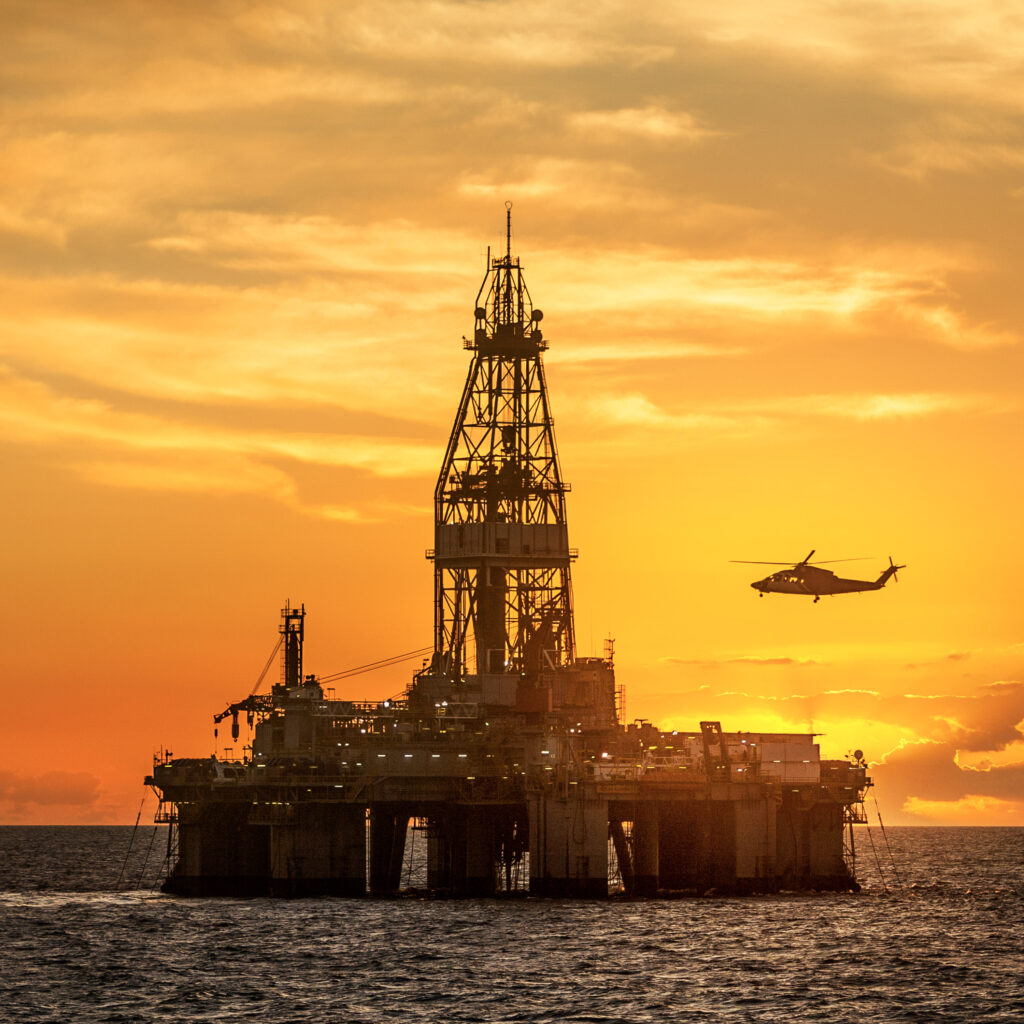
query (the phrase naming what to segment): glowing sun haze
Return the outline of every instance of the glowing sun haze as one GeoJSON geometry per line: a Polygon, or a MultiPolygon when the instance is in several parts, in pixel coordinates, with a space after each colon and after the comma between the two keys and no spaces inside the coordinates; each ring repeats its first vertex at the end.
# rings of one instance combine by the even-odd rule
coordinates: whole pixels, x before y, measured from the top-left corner
{"type": "MultiPolygon", "coordinates": [[[[716,718],[728,729],[818,731],[825,757],[864,748],[887,823],[1024,824],[1024,663],[1021,508],[1024,143],[1024,18],[1012,4],[989,2],[664,4],[496,2],[0,3],[5,58],[0,68],[0,456],[4,488],[1,821],[132,822],[153,749],[210,754],[212,713],[249,692],[274,641],[283,600],[307,603],[307,670],[327,674],[430,643],[432,490],[469,359],[463,347],[488,245],[502,241],[505,200],[514,202],[514,242],[551,343],[546,365],[571,507],[578,645],[588,655],[613,634],[628,714],[686,730],[716,718]],[[728,559],[801,559],[813,546],[821,558],[871,557],[840,569],[875,579],[891,554],[909,567],[883,591],[835,598],[757,597],[747,584],[763,573],[728,559]]],[[[404,688],[409,667],[354,678],[338,696],[380,699],[404,688]]]]}

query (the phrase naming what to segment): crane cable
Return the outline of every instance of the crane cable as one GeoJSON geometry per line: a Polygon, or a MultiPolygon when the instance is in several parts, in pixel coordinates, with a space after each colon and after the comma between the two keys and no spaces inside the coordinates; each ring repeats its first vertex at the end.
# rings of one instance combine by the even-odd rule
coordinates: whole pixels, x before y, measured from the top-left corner
{"type": "Polygon", "coordinates": [[[425,654],[434,650],[433,645],[418,649],[375,661],[327,675],[318,677],[321,684],[381,669],[420,657],[425,654]]]}
{"type": "Polygon", "coordinates": [[[249,695],[251,697],[255,695],[261,686],[281,646],[281,638],[279,637],[266,663],[249,695]]]}
{"type": "MultiPolygon", "coordinates": [[[[327,683],[399,664],[422,656],[433,651],[435,647],[431,645],[354,667],[324,676],[320,676],[318,682],[327,683]]],[[[283,640],[279,637],[266,662],[249,696],[254,696],[260,688],[280,649],[283,640]]]]}
{"type": "Polygon", "coordinates": [[[344,679],[400,664],[420,658],[433,648],[426,648],[417,652],[412,652],[408,655],[404,656],[397,656],[358,670],[350,670],[328,678],[330,682],[336,681],[339,679],[344,679]]]}

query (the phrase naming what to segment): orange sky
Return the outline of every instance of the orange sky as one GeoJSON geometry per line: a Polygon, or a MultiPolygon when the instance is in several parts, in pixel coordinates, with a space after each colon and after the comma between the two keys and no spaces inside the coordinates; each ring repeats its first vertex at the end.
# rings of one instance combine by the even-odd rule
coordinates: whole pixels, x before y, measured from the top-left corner
{"type": "MultiPolygon", "coordinates": [[[[515,243],[551,343],[546,363],[570,506],[579,653],[597,652],[611,633],[628,713],[687,730],[712,717],[729,729],[817,731],[826,757],[864,748],[887,823],[1024,824],[1024,655],[1020,510],[1024,160],[1024,17],[998,2],[656,4],[499,2],[5,3],[0,8],[5,57],[0,67],[0,465],[3,487],[0,822],[133,822],[152,753],[162,742],[182,756],[212,751],[211,713],[248,693],[274,641],[283,599],[307,603],[307,669],[327,674],[431,642],[431,492],[468,363],[463,347],[488,244],[501,242],[505,199],[514,202],[515,243]],[[873,556],[846,569],[874,578],[891,554],[909,567],[883,592],[830,599],[758,598],[747,584],[759,574],[728,559],[799,559],[813,547],[821,558],[873,556]]],[[[408,667],[356,678],[338,696],[383,698],[404,688],[408,667]]]]}

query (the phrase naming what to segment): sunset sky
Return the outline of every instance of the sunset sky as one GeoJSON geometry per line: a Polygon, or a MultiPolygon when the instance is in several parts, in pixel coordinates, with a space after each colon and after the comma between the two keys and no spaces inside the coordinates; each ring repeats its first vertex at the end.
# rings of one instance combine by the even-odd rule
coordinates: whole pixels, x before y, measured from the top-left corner
{"type": "MultiPolygon", "coordinates": [[[[200,756],[213,752],[211,714],[249,693],[273,645],[284,599],[307,604],[307,670],[327,674],[431,643],[432,490],[469,361],[463,348],[488,247],[502,243],[506,200],[513,203],[514,243],[551,344],[545,360],[569,501],[579,653],[597,653],[612,635],[628,714],[684,730],[718,718],[726,729],[820,732],[823,757],[865,750],[886,824],[1024,824],[1024,538],[1021,525],[1024,199],[1024,12],[998,0],[834,3],[408,2],[0,2],[0,431],[3,609],[0,823],[133,822],[155,749],[200,756]],[[819,558],[868,557],[838,569],[873,580],[892,557],[908,566],[883,592],[822,599],[755,595],[748,583],[764,573],[729,559],[800,559],[814,547],[819,558]]],[[[406,665],[346,682],[337,696],[378,700],[402,691],[412,670],[406,665]]]]}

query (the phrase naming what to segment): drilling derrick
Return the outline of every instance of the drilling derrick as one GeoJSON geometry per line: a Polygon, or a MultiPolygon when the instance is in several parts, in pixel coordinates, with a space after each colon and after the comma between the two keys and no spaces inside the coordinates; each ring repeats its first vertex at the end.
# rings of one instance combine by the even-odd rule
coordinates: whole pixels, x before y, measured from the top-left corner
{"type": "Polygon", "coordinates": [[[476,300],[474,333],[464,346],[474,354],[435,490],[435,656],[432,673],[442,672],[448,680],[480,686],[482,702],[544,711],[554,680],[574,665],[575,657],[570,568],[575,552],[569,548],[565,501],[568,488],[561,477],[542,359],[547,344],[540,327],[544,314],[533,305],[518,257],[511,254],[511,212],[507,213],[505,254],[490,259],[476,300]]]}

